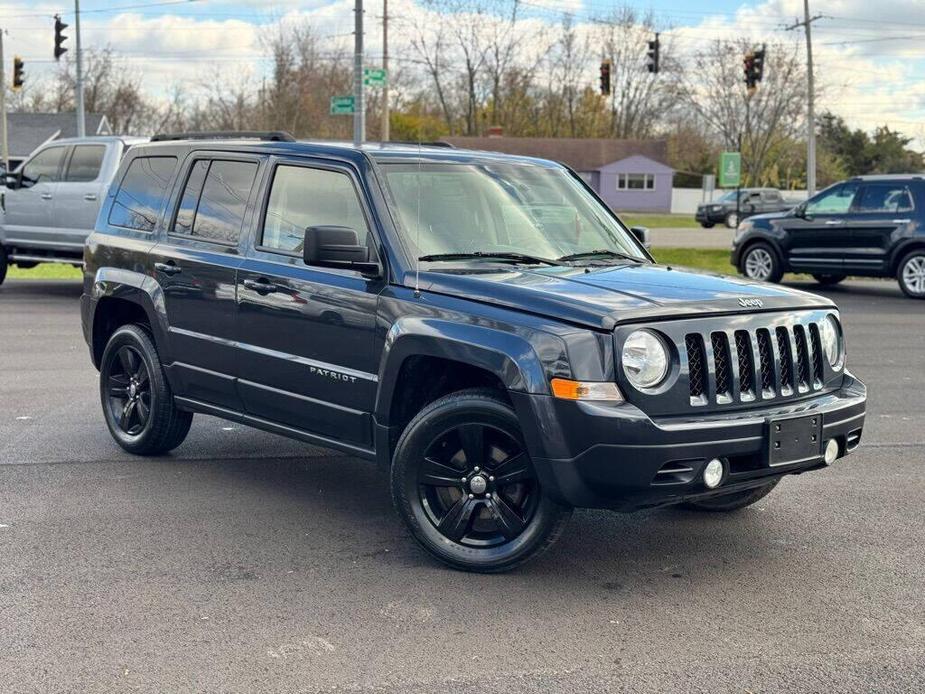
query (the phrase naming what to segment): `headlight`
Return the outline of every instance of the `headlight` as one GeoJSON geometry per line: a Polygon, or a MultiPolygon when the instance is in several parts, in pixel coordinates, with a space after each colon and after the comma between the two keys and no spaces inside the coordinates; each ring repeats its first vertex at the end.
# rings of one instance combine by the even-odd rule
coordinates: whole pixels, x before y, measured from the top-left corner
{"type": "Polygon", "coordinates": [[[648,330],[637,330],[630,335],[625,342],[622,351],[622,361],[623,369],[628,379],[634,387],[642,389],[655,387],[663,381],[669,372],[669,353],[662,339],[653,332],[648,330]]]}
{"type": "Polygon", "coordinates": [[[834,315],[829,314],[819,325],[822,348],[830,365],[836,369],[840,368],[842,364],[842,342],[840,338],[840,331],[837,319],[834,315]]]}

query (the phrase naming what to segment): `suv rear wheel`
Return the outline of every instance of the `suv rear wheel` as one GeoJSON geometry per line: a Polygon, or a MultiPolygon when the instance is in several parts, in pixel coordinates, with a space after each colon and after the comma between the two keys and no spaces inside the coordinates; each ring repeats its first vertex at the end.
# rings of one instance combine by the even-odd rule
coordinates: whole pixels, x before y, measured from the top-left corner
{"type": "Polygon", "coordinates": [[[742,274],[751,279],[769,282],[779,282],[783,274],[778,258],[774,250],[767,243],[757,243],[748,247],[740,262],[740,270],[742,274]]]}
{"type": "Polygon", "coordinates": [[[175,406],[172,394],[153,342],[144,329],[137,325],[126,325],[116,330],[109,340],[102,357],[100,372],[100,393],[102,406],[107,425],[115,441],[128,452],[139,455],[156,455],[168,452],[181,444],[190,430],[193,414],[178,410],[175,406]]]}
{"type": "Polygon", "coordinates": [[[714,512],[731,512],[752,505],[769,494],[778,484],[780,480],[775,480],[765,485],[754,489],[720,495],[697,501],[686,502],[681,506],[690,510],[714,512]]]}
{"type": "Polygon", "coordinates": [[[454,568],[479,572],[498,572],[509,570],[544,552],[560,536],[572,512],[544,495],[528,455],[515,412],[496,393],[486,390],[465,390],[445,396],[426,406],[407,426],[397,444],[391,470],[391,490],[396,509],[416,540],[433,556],[454,568]]]}
{"type": "Polygon", "coordinates": [[[7,273],[8,265],[8,258],[7,253],[4,247],[0,244],[0,285],[2,285],[5,279],[7,273]]]}
{"type": "Polygon", "coordinates": [[[918,299],[925,299],[925,250],[920,249],[911,252],[904,257],[898,266],[897,277],[900,287],[907,296],[918,299]]]}

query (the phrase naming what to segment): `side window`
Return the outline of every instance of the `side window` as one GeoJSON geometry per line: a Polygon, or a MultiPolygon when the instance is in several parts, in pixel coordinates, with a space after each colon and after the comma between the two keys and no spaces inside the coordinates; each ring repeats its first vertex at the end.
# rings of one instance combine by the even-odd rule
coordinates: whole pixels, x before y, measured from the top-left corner
{"type": "Polygon", "coordinates": [[[811,215],[843,214],[848,212],[858,188],[858,183],[845,183],[824,191],[806,203],[805,213],[811,215]]]}
{"type": "Polygon", "coordinates": [[[74,148],[63,180],[70,182],[87,182],[94,181],[99,175],[106,150],[105,145],[79,145],[74,148]]]}
{"type": "Polygon", "coordinates": [[[115,197],[109,216],[109,224],[147,232],[154,230],[159,212],[163,203],[177,163],[177,157],[157,156],[159,157],[138,157],[131,161],[115,197]]]}
{"type": "Polygon", "coordinates": [[[299,251],[302,247],[306,227],[333,225],[349,227],[355,229],[362,244],[369,231],[357,193],[349,176],[343,173],[328,170],[282,165],[276,169],[271,188],[260,244],[267,248],[290,252],[299,251]]]}
{"type": "Polygon", "coordinates": [[[864,187],[860,195],[856,208],[857,212],[864,213],[892,213],[913,211],[914,207],[910,190],[906,185],[898,184],[881,183],[879,184],[869,184],[864,187]]]}
{"type": "Polygon", "coordinates": [[[236,244],[240,236],[247,204],[259,165],[254,162],[218,160],[200,160],[193,163],[180,203],[172,232],[201,238],[205,240],[236,244]]]}
{"type": "Polygon", "coordinates": [[[22,170],[23,180],[33,184],[43,182],[54,182],[59,180],[59,171],[63,156],[65,152],[65,147],[51,147],[40,152],[25,164],[22,170]]]}

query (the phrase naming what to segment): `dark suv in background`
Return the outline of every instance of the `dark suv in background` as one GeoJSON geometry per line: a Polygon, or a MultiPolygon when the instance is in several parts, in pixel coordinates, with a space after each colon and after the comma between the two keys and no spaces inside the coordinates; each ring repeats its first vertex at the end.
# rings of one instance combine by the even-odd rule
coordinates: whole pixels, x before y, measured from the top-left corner
{"type": "Polygon", "coordinates": [[[737,206],[736,198],[737,190],[731,190],[725,193],[716,200],[698,205],[695,215],[695,219],[703,228],[711,228],[717,224],[722,224],[731,229],[735,229],[741,219],[757,214],[782,211],[791,209],[797,203],[785,200],[780,191],[773,188],[743,188],[738,191],[739,202],[737,206]]]}
{"type": "Polygon", "coordinates": [[[826,298],[758,282],[700,274],[654,264],[640,242],[572,171],[549,161],[443,148],[297,142],[279,133],[263,139],[208,140],[162,137],[131,149],[123,161],[86,246],[82,323],[98,371],[104,420],[117,443],[136,455],[160,455],[182,444],[195,413],[206,413],[380,462],[388,471],[398,514],[425,550],[452,566],[477,571],[505,571],[544,550],[559,536],[573,506],[632,510],[681,502],[698,511],[730,511],[753,504],[771,491],[783,476],[818,469],[853,451],[860,442],[865,413],[866,388],[846,370],[844,338],[836,307],[826,298]]]}
{"type": "Polygon", "coordinates": [[[745,277],[777,283],[785,272],[808,272],[822,284],[834,284],[849,276],[896,277],[904,293],[911,298],[925,299],[925,180],[919,175],[882,175],[857,177],[831,186],[789,212],[754,216],[740,223],[733,245],[732,262],[745,277]]]}

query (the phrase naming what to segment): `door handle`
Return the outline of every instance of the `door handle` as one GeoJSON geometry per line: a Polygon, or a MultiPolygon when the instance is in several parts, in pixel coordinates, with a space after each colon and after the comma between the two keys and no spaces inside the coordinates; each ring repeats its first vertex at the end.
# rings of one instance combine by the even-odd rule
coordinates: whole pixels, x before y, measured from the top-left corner
{"type": "Polygon", "coordinates": [[[911,222],[912,220],[908,218],[904,219],[894,219],[893,218],[892,223],[897,224],[907,224],[911,222]]]}
{"type": "Polygon", "coordinates": [[[46,200],[52,200],[53,196],[49,193],[42,193],[41,195],[41,199],[46,200]]]}
{"type": "Polygon", "coordinates": [[[154,268],[159,271],[169,276],[171,276],[182,272],[182,269],[174,263],[164,263],[158,262],[154,264],[154,268]]]}
{"type": "Polygon", "coordinates": [[[278,287],[264,278],[259,279],[245,279],[243,282],[244,287],[257,292],[263,295],[276,292],[278,287]]]}
{"type": "Polygon", "coordinates": [[[83,200],[90,201],[95,201],[98,199],[96,194],[88,193],[83,196],[83,200]]]}
{"type": "Polygon", "coordinates": [[[833,226],[842,225],[844,222],[841,220],[829,220],[824,223],[828,226],[833,226]]]}

